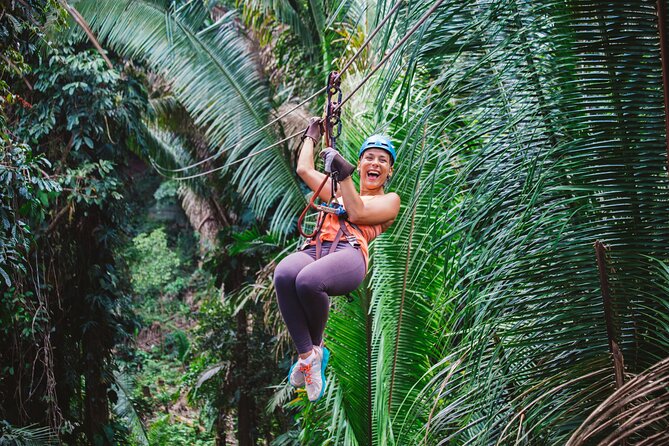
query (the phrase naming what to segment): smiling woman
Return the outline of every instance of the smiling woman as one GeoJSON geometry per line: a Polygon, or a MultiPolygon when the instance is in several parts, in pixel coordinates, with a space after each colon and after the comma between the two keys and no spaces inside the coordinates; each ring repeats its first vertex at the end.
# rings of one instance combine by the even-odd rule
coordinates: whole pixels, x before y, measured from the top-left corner
{"type": "MultiPolygon", "coordinates": [[[[356,289],[365,277],[367,271],[369,242],[390,227],[400,210],[400,197],[394,193],[385,193],[384,188],[393,171],[396,154],[390,138],[380,135],[373,135],[364,142],[360,150],[357,170],[360,175],[360,191],[356,190],[350,175],[357,169],[332,148],[325,148],[321,154],[325,161],[325,172],[337,172],[340,186],[336,199],[346,210],[346,217],[331,213],[326,214],[321,229],[304,245],[303,249],[285,258],[276,268],[274,280],[280,311],[301,358],[290,368],[289,377],[290,383],[296,387],[305,387],[310,401],[317,401],[323,394],[326,388],[325,371],[329,358],[329,350],[323,346],[323,336],[329,312],[329,296],[346,294],[356,289]],[[323,247],[327,254],[322,256],[323,247]]],[[[318,191],[326,175],[316,170],[314,166],[314,146],[321,140],[321,120],[313,117],[303,136],[303,146],[298,160],[297,173],[314,192],[318,191]]],[[[330,199],[326,192],[321,192],[320,198],[326,201],[330,199]]]]}

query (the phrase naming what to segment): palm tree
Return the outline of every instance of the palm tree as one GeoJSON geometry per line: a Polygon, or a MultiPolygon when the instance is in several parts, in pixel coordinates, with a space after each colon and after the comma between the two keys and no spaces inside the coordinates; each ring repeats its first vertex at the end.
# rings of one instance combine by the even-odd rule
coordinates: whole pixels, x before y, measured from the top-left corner
{"type": "MultiPolygon", "coordinates": [[[[563,444],[616,387],[669,355],[666,312],[664,263],[668,258],[669,217],[664,196],[667,185],[662,73],[656,4],[650,1],[445,1],[433,16],[345,107],[341,150],[351,159],[366,133],[386,130],[398,141],[400,160],[392,186],[402,197],[403,210],[391,230],[374,243],[371,274],[350,305],[337,300],[327,334],[333,352],[332,385],[324,404],[304,407],[305,439],[346,444],[563,444]]],[[[267,123],[270,113],[269,91],[247,60],[248,51],[230,13],[211,26],[203,26],[206,11],[193,2],[179,6],[151,1],[82,2],[76,4],[101,40],[123,56],[140,58],[173,82],[174,95],[205,132],[212,154],[227,146],[226,161],[236,159],[275,140],[267,131],[230,146],[267,123]]],[[[278,151],[251,158],[232,172],[236,187],[261,216],[273,209],[271,229],[289,237],[303,197],[285,155],[278,151]]],[[[311,35],[305,51],[313,56],[314,28],[342,21],[352,37],[366,35],[391,7],[391,2],[326,2],[330,16],[312,21],[272,9],[276,2],[241,4],[243,13],[271,12],[300,35],[311,35]]],[[[417,1],[402,7],[393,21],[347,73],[342,88],[350,92],[386,50],[399,40],[433,2],[417,1]]],[[[293,11],[319,2],[279,2],[293,11]]],[[[318,39],[323,47],[336,40],[325,31],[318,39]]],[[[322,47],[321,59],[327,68],[332,53],[322,47]]],[[[653,434],[641,431],[633,440],[653,434]]]]}
{"type": "MultiPolygon", "coordinates": [[[[168,80],[175,98],[201,130],[213,153],[223,148],[226,162],[238,161],[252,150],[268,146],[275,140],[271,129],[254,133],[260,127],[269,121],[270,104],[267,86],[259,76],[248,53],[248,46],[235,23],[234,11],[226,14],[215,24],[207,24],[207,10],[197,2],[185,3],[180,6],[170,2],[136,1],[100,3],[83,1],[73,4],[87,20],[99,39],[121,56],[140,60],[168,80]]],[[[304,201],[304,197],[290,168],[278,149],[245,160],[235,169],[221,169],[219,175],[233,172],[233,180],[244,200],[248,202],[260,219],[272,209],[271,231],[287,234],[294,226],[292,218],[304,201]]]]}
{"type": "Polygon", "coordinates": [[[446,358],[433,369],[432,383],[423,389],[427,405],[416,405],[419,412],[429,406],[426,442],[451,441],[455,444],[562,444],[595,406],[609,395],[615,386],[614,367],[625,357],[625,374],[637,374],[667,355],[668,343],[649,326],[666,320],[661,311],[664,280],[653,264],[667,259],[663,241],[668,217],[662,205],[667,184],[659,42],[654,3],[627,5],[615,2],[511,2],[477,3],[475,8],[459,11],[456,5],[444,12],[441,37],[431,34],[430,58],[443,58],[442,72],[432,86],[431,107],[444,110],[453,105],[439,126],[452,140],[444,149],[457,168],[451,184],[435,194],[436,202],[449,202],[458,196],[457,203],[441,226],[445,234],[431,246],[445,257],[446,292],[435,306],[446,358]],[[593,245],[599,239],[609,248],[598,268],[593,245]],[[454,134],[445,125],[456,118],[467,123],[454,134]],[[447,258],[453,243],[457,259],[447,258]]]}

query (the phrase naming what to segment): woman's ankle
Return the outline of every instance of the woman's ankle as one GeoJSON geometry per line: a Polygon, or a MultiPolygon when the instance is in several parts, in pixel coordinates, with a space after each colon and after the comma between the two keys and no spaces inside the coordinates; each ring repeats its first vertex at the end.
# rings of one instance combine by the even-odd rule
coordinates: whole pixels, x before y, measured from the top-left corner
{"type": "Polygon", "coordinates": [[[305,353],[300,353],[299,356],[300,359],[305,359],[311,355],[313,351],[314,350],[311,350],[305,353]]]}

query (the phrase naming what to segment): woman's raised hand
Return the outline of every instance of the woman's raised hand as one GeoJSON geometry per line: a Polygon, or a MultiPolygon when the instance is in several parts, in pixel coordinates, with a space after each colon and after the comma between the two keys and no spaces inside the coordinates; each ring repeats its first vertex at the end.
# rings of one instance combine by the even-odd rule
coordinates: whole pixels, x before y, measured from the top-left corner
{"type": "Polygon", "coordinates": [[[313,117],[309,119],[309,123],[305,130],[303,135],[302,140],[307,137],[311,138],[316,145],[320,140],[322,135],[322,119],[318,117],[313,117]]]}
{"type": "Polygon", "coordinates": [[[342,181],[349,177],[355,170],[355,166],[344,159],[338,151],[330,147],[326,147],[321,153],[320,156],[324,159],[325,165],[325,171],[328,173],[338,172],[337,177],[337,181],[342,181]]]}

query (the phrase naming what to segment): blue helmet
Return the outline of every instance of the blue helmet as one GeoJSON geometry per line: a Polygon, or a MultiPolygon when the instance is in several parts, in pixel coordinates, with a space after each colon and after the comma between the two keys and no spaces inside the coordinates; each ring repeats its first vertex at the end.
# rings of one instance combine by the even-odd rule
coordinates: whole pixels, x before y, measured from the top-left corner
{"type": "Polygon", "coordinates": [[[396,157],[396,152],[393,145],[391,141],[387,136],[379,134],[375,134],[367,138],[362,145],[359,154],[359,159],[365,151],[369,149],[376,148],[382,149],[389,153],[391,158],[391,165],[394,164],[396,157]]]}

